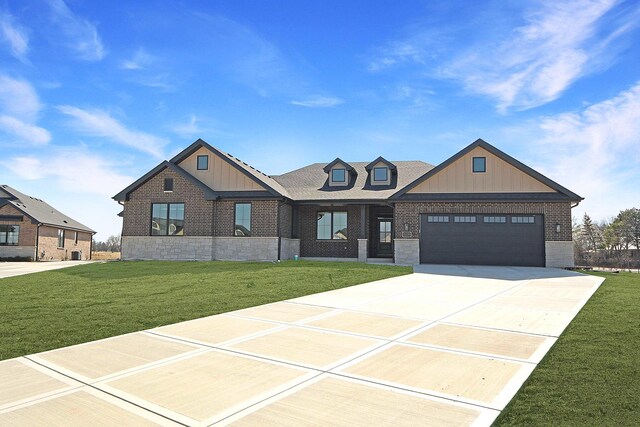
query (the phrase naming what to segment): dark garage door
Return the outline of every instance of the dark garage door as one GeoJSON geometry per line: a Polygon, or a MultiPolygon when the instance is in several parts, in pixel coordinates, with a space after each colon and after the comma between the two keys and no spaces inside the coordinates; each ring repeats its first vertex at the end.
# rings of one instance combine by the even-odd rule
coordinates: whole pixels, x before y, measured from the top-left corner
{"type": "Polygon", "coordinates": [[[545,266],[544,233],[543,215],[523,215],[477,214],[473,215],[439,214],[421,214],[420,248],[420,262],[432,264],[502,265],[523,266],[545,266]]]}

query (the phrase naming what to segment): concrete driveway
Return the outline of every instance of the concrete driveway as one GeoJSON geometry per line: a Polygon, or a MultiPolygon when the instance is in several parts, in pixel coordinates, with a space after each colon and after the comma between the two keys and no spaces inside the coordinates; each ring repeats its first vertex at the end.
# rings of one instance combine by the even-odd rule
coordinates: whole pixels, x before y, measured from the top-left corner
{"type": "Polygon", "coordinates": [[[209,425],[213,424],[298,426],[305,425],[490,425],[563,331],[604,279],[560,270],[536,268],[421,266],[413,274],[228,313],[0,362],[0,425],[117,425],[160,424],[209,425]]]}
{"type": "Polygon", "coordinates": [[[52,270],[65,268],[88,263],[89,261],[52,261],[48,262],[0,262],[0,279],[3,278],[52,270]]]}

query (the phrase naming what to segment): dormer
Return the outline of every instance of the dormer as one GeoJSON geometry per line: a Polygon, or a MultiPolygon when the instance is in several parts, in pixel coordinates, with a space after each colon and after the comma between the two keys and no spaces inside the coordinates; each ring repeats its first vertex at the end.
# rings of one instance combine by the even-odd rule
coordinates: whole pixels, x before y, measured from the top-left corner
{"type": "Polygon", "coordinates": [[[357,173],[353,167],[339,158],[337,158],[323,168],[324,172],[328,174],[328,185],[331,187],[348,187],[349,185],[354,183],[357,176],[357,173]]]}
{"type": "Polygon", "coordinates": [[[397,174],[397,166],[382,157],[379,157],[365,167],[369,175],[367,180],[371,186],[388,186],[391,184],[393,175],[397,174]]]}

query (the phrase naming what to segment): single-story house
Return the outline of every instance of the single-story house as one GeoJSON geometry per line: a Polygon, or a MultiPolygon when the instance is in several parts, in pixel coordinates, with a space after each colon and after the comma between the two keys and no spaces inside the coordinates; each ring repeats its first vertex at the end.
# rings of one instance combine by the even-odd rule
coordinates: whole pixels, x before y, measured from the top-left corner
{"type": "Polygon", "coordinates": [[[0,185],[0,259],[13,258],[17,257],[43,261],[62,260],[87,260],[91,258],[92,237],[96,232],[59,211],[40,199],[26,195],[7,185],[0,185]]]}
{"type": "Polygon", "coordinates": [[[122,259],[266,260],[287,259],[297,256],[304,258],[367,260],[373,258],[385,258],[398,264],[441,263],[564,267],[573,265],[571,210],[582,198],[486,142],[479,139],[437,166],[420,161],[390,161],[381,157],[365,162],[347,162],[337,158],[328,164],[316,163],[276,176],[270,176],[199,139],[169,161],[165,161],[113,197],[123,206],[122,259]]]}

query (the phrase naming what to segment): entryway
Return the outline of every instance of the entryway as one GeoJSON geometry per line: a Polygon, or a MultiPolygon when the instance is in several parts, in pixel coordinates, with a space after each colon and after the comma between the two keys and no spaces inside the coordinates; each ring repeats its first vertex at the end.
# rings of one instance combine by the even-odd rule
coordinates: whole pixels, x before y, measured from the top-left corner
{"type": "Polygon", "coordinates": [[[383,206],[381,207],[375,207],[371,208],[370,227],[371,244],[370,251],[370,258],[393,258],[393,209],[389,207],[383,206]]]}

